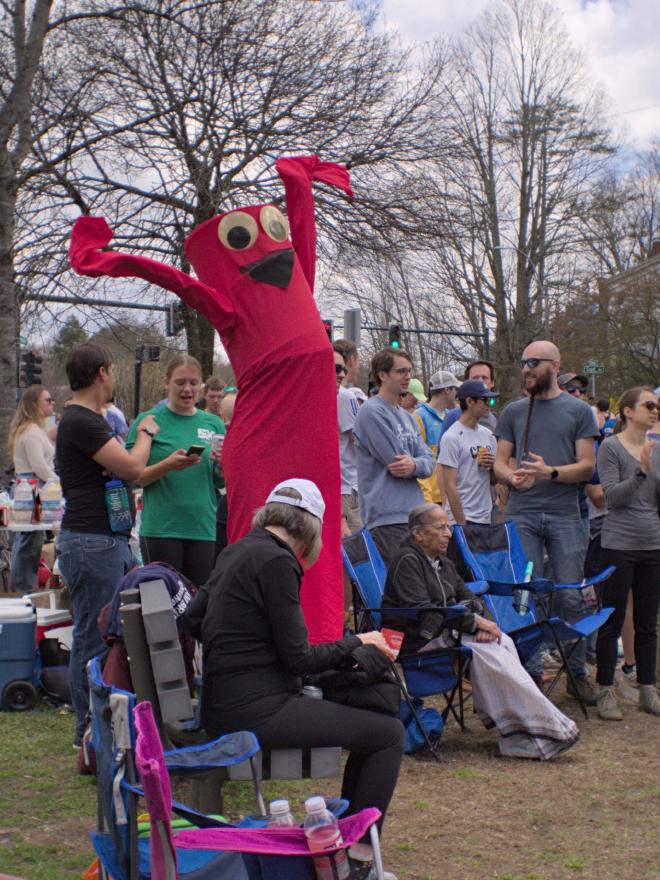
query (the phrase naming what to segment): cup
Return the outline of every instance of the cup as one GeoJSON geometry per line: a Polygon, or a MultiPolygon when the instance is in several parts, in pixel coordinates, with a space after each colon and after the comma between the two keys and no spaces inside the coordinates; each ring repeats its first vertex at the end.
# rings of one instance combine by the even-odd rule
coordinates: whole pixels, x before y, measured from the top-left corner
{"type": "Polygon", "coordinates": [[[223,444],[225,439],[225,435],[217,433],[212,435],[211,440],[211,452],[218,454],[222,449],[223,444]]]}
{"type": "Polygon", "coordinates": [[[479,446],[477,448],[477,463],[479,467],[483,467],[483,461],[484,455],[488,455],[490,451],[489,447],[479,446]]]}

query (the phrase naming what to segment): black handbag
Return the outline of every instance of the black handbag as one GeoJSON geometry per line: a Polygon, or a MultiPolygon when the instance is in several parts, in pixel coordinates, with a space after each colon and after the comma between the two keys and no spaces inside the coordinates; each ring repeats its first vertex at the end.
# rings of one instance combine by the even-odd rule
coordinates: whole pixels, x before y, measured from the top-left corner
{"type": "Polygon", "coordinates": [[[364,645],[357,648],[349,654],[345,666],[340,669],[327,671],[307,678],[306,682],[322,688],[324,699],[356,708],[365,709],[391,715],[398,715],[400,703],[400,688],[391,666],[391,662],[383,653],[373,646],[364,645]]]}

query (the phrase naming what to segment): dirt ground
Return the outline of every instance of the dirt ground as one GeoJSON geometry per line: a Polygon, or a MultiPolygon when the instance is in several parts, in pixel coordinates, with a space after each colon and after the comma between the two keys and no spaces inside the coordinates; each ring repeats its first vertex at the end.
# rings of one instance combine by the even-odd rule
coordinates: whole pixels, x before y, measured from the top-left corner
{"type": "Polygon", "coordinates": [[[560,682],[554,701],[579,724],[582,739],[571,751],[548,763],[500,758],[497,751],[498,733],[484,730],[475,715],[468,716],[467,733],[450,723],[443,734],[439,765],[427,757],[406,758],[384,832],[383,845],[387,869],[394,871],[400,880],[518,880],[658,880],[660,876],[660,720],[640,712],[633,702],[624,702],[624,722],[602,722],[590,708],[590,720],[585,722],[575,701],[566,697],[560,682]]]}
{"type": "MultiPolygon", "coordinates": [[[[485,730],[474,715],[468,712],[465,734],[452,721],[446,726],[440,746],[440,764],[427,756],[405,758],[383,836],[385,867],[404,880],[660,880],[660,720],[642,713],[630,702],[624,704],[624,722],[600,722],[593,708],[585,723],[574,700],[566,698],[562,682],[554,694],[557,704],[577,721],[582,739],[571,751],[548,763],[503,759],[497,753],[498,733],[485,730]]],[[[94,858],[88,836],[95,822],[94,782],[76,775],[70,744],[72,719],[42,712],[0,716],[0,726],[6,737],[0,745],[0,869],[29,880],[67,880],[79,877],[94,858]],[[25,743],[29,741],[33,759],[24,763],[25,743]]],[[[264,784],[265,799],[287,794],[299,808],[303,799],[318,790],[318,782],[264,784]]],[[[228,815],[253,809],[246,786],[230,785],[227,794],[228,815]]],[[[338,794],[339,783],[333,780],[321,790],[338,794]]]]}

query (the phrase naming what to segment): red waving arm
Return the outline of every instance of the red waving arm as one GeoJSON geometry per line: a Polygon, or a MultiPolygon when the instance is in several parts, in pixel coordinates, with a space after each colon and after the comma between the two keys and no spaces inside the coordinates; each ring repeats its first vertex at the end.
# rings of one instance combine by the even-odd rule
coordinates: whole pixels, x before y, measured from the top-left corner
{"type": "Polygon", "coordinates": [[[312,181],[318,180],[343,190],[347,195],[352,196],[349,173],[345,166],[335,163],[320,161],[316,155],[295,157],[284,157],[276,161],[276,170],[284,182],[288,217],[291,231],[291,239],[297,256],[313,293],[314,287],[316,252],[316,228],[314,216],[314,202],[312,190],[312,181]]]}
{"type": "Polygon", "coordinates": [[[69,252],[70,263],[78,274],[88,276],[135,277],[143,279],[175,293],[189,306],[207,318],[218,330],[225,331],[231,329],[234,319],[234,313],[230,302],[222,294],[174,267],[148,258],[106,250],[114,234],[103,218],[84,216],[78,219],[74,225],[69,252]]]}

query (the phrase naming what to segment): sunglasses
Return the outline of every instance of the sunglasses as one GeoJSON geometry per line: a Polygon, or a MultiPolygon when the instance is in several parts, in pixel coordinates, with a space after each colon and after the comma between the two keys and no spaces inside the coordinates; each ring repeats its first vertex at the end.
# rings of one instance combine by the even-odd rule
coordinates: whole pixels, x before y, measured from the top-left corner
{"type": "Polygon", "coordinates": [[[660,405],[654,402],[650,401],[645,401],[640,404],[644,407],[650,412],[656,411],[660,413],[660,405]]]}
{"type": "Polygon", "coordinates": [[[347,369],[345,366],[336,363],[335,365],[335,369],[336,375],[346,375],[347,373],[347,369]]]}
{"type": "Polygon", "coordinates": [[[552,363],[554,359],[548,358],[533,358],[521,359],[520,362],[520,368],[522,369],[526,366],[530,369],[536,368],[540,363],[544,362],[548,362],[552,363]]]}
{"type": "Polygon", "coordinates": [[[583,390],[581,386],[569,385],[564,386],[564,390],[571,394],[573,394],[577,393],[581,395],[583,390]]]}
{"type": "Polygon", "coordinates": [[[44,398],[44,401],[48,403],[53,403],[55,402],[54,398],[50,397],[46,397],[48,398],[44,398]]]}

